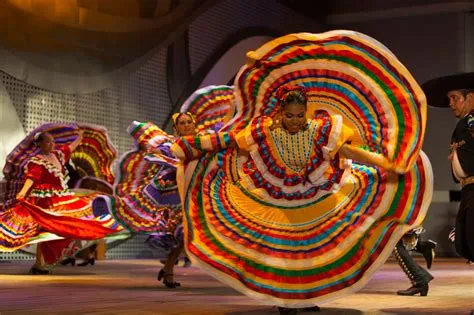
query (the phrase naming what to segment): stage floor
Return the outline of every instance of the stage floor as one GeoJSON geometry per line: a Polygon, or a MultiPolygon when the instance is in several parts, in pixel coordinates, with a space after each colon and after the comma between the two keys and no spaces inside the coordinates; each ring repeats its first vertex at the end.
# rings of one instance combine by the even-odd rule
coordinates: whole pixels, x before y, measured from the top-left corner
{"type": "MultiPolygon", "coordinates": [[[[175,289],[168,289],[156,281],[156,275],[161,266],[157,260],[125,260],[121,261],[98,261],[95,266],[79,267],[57,267],[53,275],[43,276],[26,275],[31,262],[22,261],[0,262],[0,314],[181,314],[250,314],[279,314],[275,307],[263,305],[242,295],[193,267],[188,268],[178,267],[175,272],[176,276],[175,280],[181,282],[182,287],[175,289]]],[[[363,290],[342,299],[321,306],[321,311],[316,314],[469,314],[474,307],[474,265],[468,265],[461,259],[439,259],[434,262],[432,273],[435,278],[431,283],[428,297],[402,297],[395,294],[396,290],[408,288],[410,283],[394,261],[388,261],[363,290]]],[[[307,312],[300,314],[312,314],[307,312]]]]}

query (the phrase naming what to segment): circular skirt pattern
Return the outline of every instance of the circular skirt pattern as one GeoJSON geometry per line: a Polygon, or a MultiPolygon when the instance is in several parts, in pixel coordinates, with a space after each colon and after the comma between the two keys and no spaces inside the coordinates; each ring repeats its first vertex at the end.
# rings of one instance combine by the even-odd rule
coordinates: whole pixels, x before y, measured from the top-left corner
{"type": "Polygon", "coordinates": [[[84,240],[96,240],[122,231],[122,227],[109,215],[104,215],[99,217],[95,217],[92,212],[92,201],[97,195],[96,193],[80,190],[76,190],[65,196],[55,196],[44,198],[29,197],[24,201],[19,201],[12,206],[5,209],[0,215],[0,251],[4,251],[11,252],[36,243],[57,240],[64,238],[84,240]]]}
{"type": "Polygon", "coordinates": [[[204,157],[189,164],[184,175],[189,184],[184,201],[186,250],[191,259],[207,272],[237,290],[268,304],[293,307],[305,307],[335,299],[362,288],[374,273],[386,260],[401,237],[408,231],[421,224],[426,214],[432,195],[432,170],[428,159],[422,151],[413,168],[403,176],[353,162],[348,181],[336,192],[309,203],[291,206],[291,202],[276,204],[270,204],[259,196],[258,188],[253,190],[235,176],[246,159],[229,149],[216,154],[210,159],[204,157]]]}

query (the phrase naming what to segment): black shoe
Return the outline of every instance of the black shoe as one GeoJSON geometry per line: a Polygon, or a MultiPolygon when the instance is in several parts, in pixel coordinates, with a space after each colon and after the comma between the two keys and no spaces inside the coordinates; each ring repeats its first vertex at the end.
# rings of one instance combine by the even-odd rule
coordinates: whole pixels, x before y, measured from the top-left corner
{"type": "Polygon", "coordinates": [[[157,276],[157,280],[160,281],[162,281],[160,280],[164,277],[165,273],[164,269],[161,269],[158,274],[157,276]]]}
{"type": "Polygon", "coordinates": [[[88,259],[83,261],[83,262],[77,265],[83,267],[89,265],[89,263],[92,267],[95,263],[95,259],[94,258],[90,258],[88,259]]]}
{"type": "Polygon", "coordinates": [[[64,266],[67,266],[68,264],[72,264],[70,265],[75,266],[76,262],[76,259],[72,257],[71,257],[64,259],[60,264],[64,266]]]}
{"type": "Polygon", "coordinates": [[[434,259],[435,255],[435,249],[437,245],[437,243],[431,240],[430,240],[423,242],[419,242],[418,247],[421,254],[422,254],[426,261],[427,267],[429,269],[431,269],[432,263],[434,259]]]}
{"type": "Polygon", "coordinates": [[[50,274],[50,271],[48,270],[35,267],[33,267],[29,270],[29,274],[36,275],[45,275],[50,274]]]}
{"type": "Polygon", "coordinates": [[[161,269],[157,276],[157,280],[159,281],[164,280],[162,281],[165,286],[169,288],[176,288],[181,286],[179,282],[169,281],[168,277],[173,277],[173,274],[166,273],[164,270],[165,269],[161,269]]]}
{"type": "Polygon", "coordinates": [[[297,314],[298,309],[292,308],[278,307],[279,313],[281,315],[293,315],[297,314]]]}
{"type": "Polygon", "coordinates": [[[192,263],[191,262],[189,258],[185,257],[184,259],[184,263],[183,267],[186,268],[190,267],[192,263]]]}
{"type": "Polygon", "coordinates": [[[420,294],[420,296],[427,296],[429,290],[429,286],[430,285],[426,284],[420,287],[413,286],[405,290],[401,290],[397,291],[397,295],[408,296],[412,296],[418,294],[420,294]]]}

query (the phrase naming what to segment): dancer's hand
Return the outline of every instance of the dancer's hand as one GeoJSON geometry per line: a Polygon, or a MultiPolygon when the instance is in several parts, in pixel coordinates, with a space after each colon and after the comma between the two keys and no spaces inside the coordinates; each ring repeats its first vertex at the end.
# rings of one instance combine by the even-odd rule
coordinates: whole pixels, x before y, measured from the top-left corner
{"type": "Polygon", "coordinates": [[[69,146],[71,152],[72,152],[79,146],[83,139],[83,130],[78,129],[80,130],[76,131],[78,132],[78,136],[69,146]]]}
{"type": "Polygon", "coordinates": [[[396,167],[394,163],[387,158],[381,154],[371,152],[354,145],[345,143],[339,150],[339,153],[344,157],[348,159],[354,160],[365,164],[377,166],[391,172],[397,172],[396,167]]]}
{"type": "Polygon", "coordinates": [[[153,154],[162,155],[162,151],[157,147],[150,147],[149,149],[149,153],[153,154]]]}
{"type": "Polygon", "coordinates": [[[31,178],[27,178],[21,190],[17,193],[16,198],[18,200],[24,200],[26,196],[29,192],[34,183],[32,179],[31,178]]]}

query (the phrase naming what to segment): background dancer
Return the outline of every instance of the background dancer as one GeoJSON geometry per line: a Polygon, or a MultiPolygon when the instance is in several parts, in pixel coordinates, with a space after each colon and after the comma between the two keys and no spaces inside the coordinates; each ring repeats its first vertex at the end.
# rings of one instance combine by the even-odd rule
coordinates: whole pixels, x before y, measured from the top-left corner
{"type": "MultiPolygon", "coordinates": [[[[38,153],[29,158],[24,168],[23,178],[24,182],[14,200],[9,200],[4,211],[0,215],[1,232],[0,237],[0,251],[13,251],[33,243],[41,243],[37,246],[36,261],[30,272],[34,274],[46,274],[50,271],[44,268],[46,264],[52,264],[61,260],[64,256],[76,252],[74,239],[85,240],[95,240],[120,231],[121,229],[110,216],[96,220],[92,214],[92,199],[95,195],[80,195],[70,190],[67,186],[67,174],[65,166],[69,159],[72,151],[82,142],[82,132],[68,145],[55,146],[55,138],[46,131],[34,133],[34,142],[39,149],[38,153]]],[[[10,165],[8,161],[5,169],[9,169],[10,165]]]]}
{"type": "MultiPolygon", "coordinates": [[[[182,112],[174,114],[172,118],[174,131],[176,136],[169,135],[152,123],[142,123],[134,122],[128,130],[136,142],[136,149],[124,155],[120,162],[115,190],[116,197],[99,197],[94,202],[95,214],[111,213],[128,231],[151,234],[147,241],[150,246],[163,252],[170,251],[163,267],[156,278],[170,288],[177,288],[181,284],[174,281],[174,267],[179,257],[183,252],[183,238],[181,202],[179,198],[176,180],[176,168],[178,161],[170,151],[170,147],[179,137],[183,136],[207,133],[219,128],[232,112],[233,108],[233,88],[226,86],[211,86],[195,91],[181,107],[182,112]],[[197,116],[188,111],[192,110],[197,116]]],[[[185,260],[185,267],[191,263],[185,260]]]]}
{"type": "Polygon", "coordinates": [[[405,295],[410,296],[418,294],[421,296],[427,296],[429,289],[429,282],[434,278],[431,274],[415,262],[415,261],[408,251],[415,251],[421,253],[426,261],[427,268],[431,269],[432,264],[435,254],[436,242],[429,240],[425,241],[420,239],[420,235],[425,231],[423,227],[419,227],[404,235],[402,239],[397,244],[394,251],[394,256],[404,272],[412,283],[411,287],[405,290],[396,291],[398,295],[405,295]]]}
{"type": "Polygon", "coordinates": [[[461,201],[456,219],[454,240],[456,251],[459,255],[467,259],[468,263],[474,260],[474,211],[474,72],[441,77],[426,82],[423,86],[429,104],[433,106],[442,107],[450,107],[453,113],[459,120],[452,134],[450,146],[450,152],[448,158],[451,162],[451,171],[456,182],[460,183],[462,187],[461,194],[461,201]]]}

